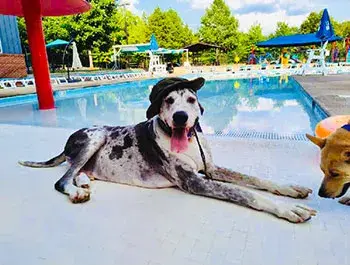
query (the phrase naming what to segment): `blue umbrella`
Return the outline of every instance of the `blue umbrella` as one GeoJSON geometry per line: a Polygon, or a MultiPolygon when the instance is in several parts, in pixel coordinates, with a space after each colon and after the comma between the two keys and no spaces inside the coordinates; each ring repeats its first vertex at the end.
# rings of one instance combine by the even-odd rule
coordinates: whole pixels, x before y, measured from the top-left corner
{"type": "Polygon", "coordinates": [[[150,50],[157,50],[159,48],[156,38],[154,34],[151,35],[150,44],[150,50]]]}
{"type": "Polygon", "coordinates": [[[325,42],[334,36],[334,32],[330,19],[327,9],[324,9],[322,16],[321,21],[318,32],[316,33],[316,37],[320,39],[325,42]]]}
{"type": "Polygon", "coordinates": [[[58,46],[65,46],[69,44],[69,42],[64,40],[58,39],[54,40],[56,41],[51,42],[46,45],[46,48],[50,48],[58,46]]]}

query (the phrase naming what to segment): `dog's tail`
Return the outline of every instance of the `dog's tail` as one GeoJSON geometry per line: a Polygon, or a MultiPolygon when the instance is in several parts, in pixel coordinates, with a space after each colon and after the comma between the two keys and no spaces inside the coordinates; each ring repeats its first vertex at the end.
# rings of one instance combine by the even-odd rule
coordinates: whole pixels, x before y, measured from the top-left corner
{"type": "Polygon", "coordinates": [[[43,162],[22,161],[17,162],[21,165],[29,167],[38,168],[43,168],[54,167],[59,165],[66,161],[66,158],[63,151],[62,153],[55,157],[47,161],[43,162]]]}

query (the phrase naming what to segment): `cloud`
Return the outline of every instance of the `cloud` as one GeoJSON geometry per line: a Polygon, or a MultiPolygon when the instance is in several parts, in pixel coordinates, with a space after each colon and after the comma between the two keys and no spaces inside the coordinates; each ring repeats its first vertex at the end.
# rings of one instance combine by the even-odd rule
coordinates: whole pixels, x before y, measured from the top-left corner
{"type": "Polygon", "coordinates": [[[142,14],[142,10],[137,9],[136,7],[139,3],[139,0],[118,0],[120,1],[116,1],[119,6],[123,6],[124,7],[130,11],[135,14],[140,15],[142,14]]]}
{"type": "MultiPolygon", "coordinates": [[[[226,4],[230,7],[235,14],[239,14],[260,13],[272,13],[278,10],[285,10],[288,15],[299,15],[309,13],[311,9],[315,6],[315,0],[311,1],[312,0],[225,0],[226,4]]],[[[192,9],[205,9],[209,7],[213,0],[178,0],[176,1],[182,3],[186,2],[189,3],[192,9]]]]}
{"type": "Polygon", "coordinates": [[[306,18],[308,14],[296,15],[293,16],[287,15],[286,11],[280,10],[273,13],[268,14],[264,13],[253,13],[238,15],[236,16],[239,21],[239,27],[241,31],[247,32],[252,25],[257,23],[261,24],[263,30],[263,34],[267,35],[275,31],[277,22],[283,21],[287,23],[291,26],[299,26],[306,18]]]}
{"type": "Polygon", "coordinates": [[[177,0],[177,2],[182,3],[189,3],[192,9],[204,9],[208,8],[213,1],[214,0],[177,0]]]}
{"type": "MultiPolygon", "coordinates": [[[[268,34],[274,32],[276,27],[276,23],[280,21],[286,22],[291,26],[299,26],[304,19],[306,18],[310,11],[317,8],[322,0],[225,0],[226,4],[230,7],[231,11],[240,22],[240,30],[247,31],[252,24],[260,23],[263,29],[263,34],[268,34]]],[[[177,0],[177,2],[184,2],[189,3],[192,9],[204,9],[210,6],[213,0],[177,0]]]]}
{"type": "Polygon", "coordinates": [[[256,3],[258,4],[251,4],[243,6],[235,10],[235,13],[238,14],[247,14],[256,12],[263,13],[268,13],[266,14],[272,13],[278,10],[278,7],[275,5],[260,3],[256,3]]]}

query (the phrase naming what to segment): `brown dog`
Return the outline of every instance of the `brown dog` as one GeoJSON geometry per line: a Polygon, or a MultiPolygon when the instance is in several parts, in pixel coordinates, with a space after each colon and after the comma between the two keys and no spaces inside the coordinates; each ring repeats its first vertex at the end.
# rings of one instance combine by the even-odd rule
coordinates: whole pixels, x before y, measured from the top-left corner
{"type": "MultiPolygon", "coordinates": [[[[331,198],[338,198],[344,195],[350,186],[350,120],[349,123],[338,129],[326,138],[323,139],[309,135],[306,135],[309,140],[321,148],[321,163],[320,167],[324,174],[324,178],[318,193],[320,197],[331,198]]],[[[350,194],[349,196],[345,196],[339,200],[339,202],[346,205],[350,205],[350,194]]]]}

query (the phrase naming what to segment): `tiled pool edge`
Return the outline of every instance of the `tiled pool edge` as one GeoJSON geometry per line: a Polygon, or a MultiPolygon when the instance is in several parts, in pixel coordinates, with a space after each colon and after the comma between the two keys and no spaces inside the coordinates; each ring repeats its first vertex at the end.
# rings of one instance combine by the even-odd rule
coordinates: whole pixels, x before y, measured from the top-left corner
{"type": "Polygon", "coordinates": [[[331,115],[327,110],[322,107],[318,100],[312,97],[303,87],[299,82],[297,82],[299,81],[292,76],[291,77],[295,82],[297,84],[300,91],[303,95],[305,99],[305,101],[311,109],[317,113],[325,118],[330,117],[331,115]]]}

